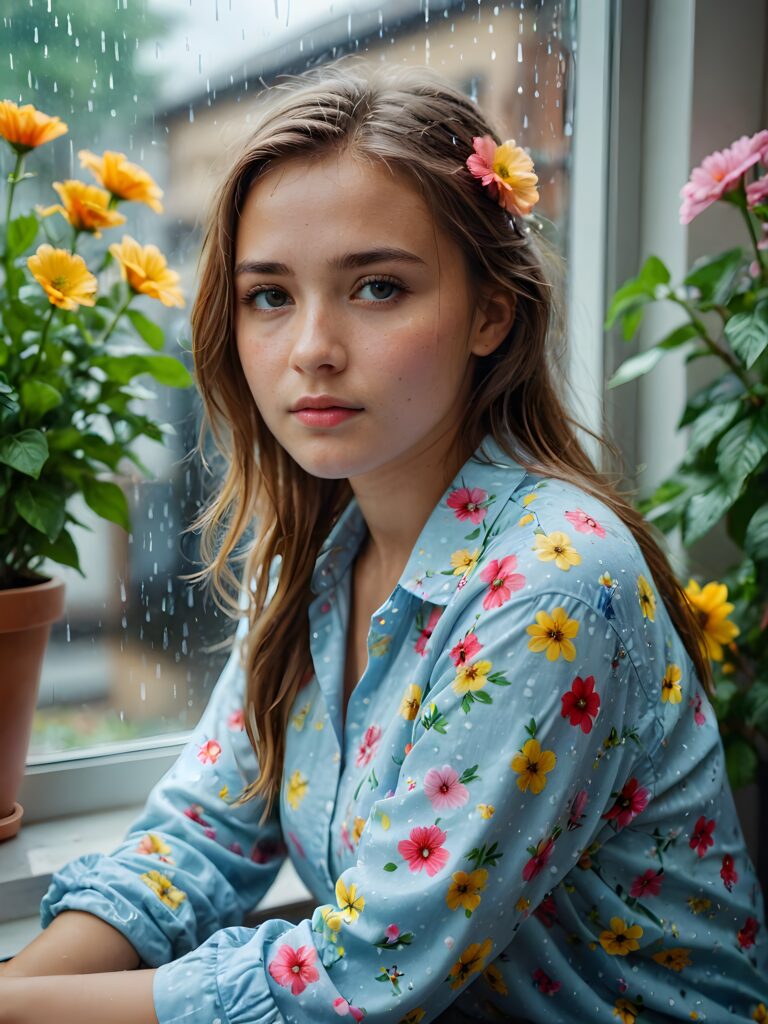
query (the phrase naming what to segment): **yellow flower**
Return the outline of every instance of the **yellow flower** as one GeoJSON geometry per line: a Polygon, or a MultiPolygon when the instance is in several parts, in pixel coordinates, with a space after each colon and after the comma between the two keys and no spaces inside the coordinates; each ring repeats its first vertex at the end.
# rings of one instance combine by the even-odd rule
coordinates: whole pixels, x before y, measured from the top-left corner
{"type": "Polygon", "coordinates": [[[184,306],[185,302],[178,287],[179,275],[168,268],[165,258],[156,245],[150,244],[142,247],[137,241],[128,235],[124,235],[121,244],[114,243],[109,246],[109,252],[119,261],[123,279],[128,281],[132,289],[137,292],[159,300],[166,306],[184,306]]]}
{"type": "Polygon", "coordinates": [[[460,549],[452,553],[450,560],[454,570],[453,575],[465,575],[469,576],[476,566],[480,553],[480,549],[476,548],[471,554],[467,548],[460,549]]]}
{"type": "Polygon", "coordinates": [[[549,534],[536,534],[534,549],[538,557],[543,561],[554,561],[556,566],[561,570],[568,571],[572,565],[579,565],[582,558],[571,544],[569,536],[561,531],[554,531],[549,534]]]}
{"type": "Polygon", "coordinates": [[[95,238],[101,238],[101,228],[115,227],[125,222],[125,216],[108,206],[110,199],[109,193],[97,186],[87,184],[81,181],[68,179],[63,182],[54,182],[53,187],[59,195],[64,205],[56,204],[46,207],[36,205],[36,210],[40,216],[45,217],[57,212],[61,213],[70,224],[79,231],[91,231],[95,238]]]}
{"type": "Polygon", "coordinates": [[[345,922],[350,923],[355,921],[364,908],[365,900],[362,896],[356,896],[357,887],[355,883],[351,883],[348,890],[341,877],[336,881],[335,891],[337,903],[345,922]]]}
{"type": "Polygon", "coordinates": [[[615,581],[614,581],[609,571],[603,572],[598,579],[598,582],[602,585],[608,587],[612,587],[615,581]]]}
{"type": "Polygon", "coordinates": [[[739,626],[726,619],[735,606],[727,601],[728,589],[726,584],[711,581],[702,588],[692,578],[684,591],[700,620],[704,631],[704,653],[713,661],[723,661],[723,645],[729,644],[740,632],[739,626]]]}
{"type": "Polygon", "coordinates": [[[288,781],[287,798],[288,802],[293,809],[297,809],[306,795],[309,780],[301,774],[300,770],[296,769],[292,774],[288,781]]]}
{"type": "Polygon", "coordinates": [[[50,116],[38,111],[31,103],[20,107],[11,100],[1,100],[0,105],[0,136],[4,137],[18,153],[24,153],[64,134],[68,131],[68,126],[57,116],[50,116]]]}
{"type": "Polygon", "coordinates": [[[492,667],[492,662],[483,660],[462,665],[457,671],[456,678],[452,684],[452,688],[457,695],[462,696],[469,691],[478,691],[485,687],[487,680],[487,676],[492,667]]]}
{"type": "Polygon", "coordinates": [[[366,822],[365,818],[361,816],[355,816],[353,823],[353,827],[351,837],[356,846],[359,842],[360,838],[366,822]]]}
{"type": "Polygon", "coordinates": [[[527,513],[522,516],[518,521],[518,526],[524,526],[533,521],[534,521],[535,517],[532,513],[527,513]]]}
{"type": "Polygon", "coordinates": [[[635,1024],[641,1011],[637,1005],[624,998],[619,998],[615,1004],[613,1015],[619,1018],[621,1024],[635,1024]]]}
{"type": "Polygon", "coordinates": [[[599,941],[607,953],[614,955],[624,955],[639,948],[638,939],[644,934],[641,926],[634,924],[630,926],[622,919],[618,917],[612,917],[610,923],[610,929],[603,931],[599,937],[599,941]]]}
{"type": "Polygon", "coordinates": [[[478,869],[468,873],[460,870],[452,874],[452,882],[446,895],[446,902],[452,911],[460,907],[465,910],[474,911],[481,902],[480,894],[485,887],[489,872],[485,869],[478,869]]]}
{"type": "Polygon", "coordinates": [[[564,607],[557,607],[552,610],[551,616],[543,610],[536,613],[537,624],[528,626],[526,630],[533,637],[528,642],[528,646],[531,651],[538,652],[546,651],[547,660],[552,661],[556,660],[562,654],[566,661],[573,661],[576,653],[575,645],[571,641],[576,635],[580,626],[577,620],[569,619],[564,607]]]}
{"type": "Polygon", "coordinates": [[[502,975],[495,963],[491,963],[483,972],[483,976],[494,991],[501,995],[508,995],[508,988],[502,975]]]}
{"type": "Polygon", "coordinates": [[[758,1023],[756,1024],[768,1024],[768,1009],[765,1004],[760,1002],[752,1014],[752,1019],[758,1023]]]}
{"type": "Polygon", "coordinates": [[[490,819],[493,815],[495,810],[494,805],[481,803],[476,805],[478,811],[480,815],[483,819],[490,819]]]}
{"type": "Polygon", "coordinates": [[[692,896],[688,898],[687,902],[692,913],[698,914],[710,908],[711,906],[711,900],[705,898],[692,896]]]}
{"type": "Polygon", "coordinates": [[[184,891],[175,887],[169,878],[158,871],[153,869],[140,875],[140,879],[159,897],[161,901],[175,911],[187,897],[184,891]]]}
{"type": "Polygon", "coordinates": [[[417,716],[420,710],[422,689],[416,684],[409,684],[407,691],[400,704],[399,713],[405,720],[414,720],[417,716]]]}
{"type": "Polygon", "coordinates": [[[638,595],[642,612],[644,617],[648,617],[652,622],[655,621],[655,614],[656,598],[648,582],[643,574],[638,575],[638,595]]]}
{"type": "Polygon", "coordinates": [[[77,309],[79,305],[95,306],[98,283],[96,277],[90,273],[82,256],[44,243],[39,246],[35,254],[27,258],[27,264],[36,281],[43,287],[51,303],[60,308],[71,311],[77,309]]]}
{"type": "Polygon", "coordinates": [[[402,1017],[398,1023],[399,1024],[420,1024],[427,1011],[421,1008],[415,1008],[402,1017]]]}
{"type": "MultiPolygon", "coordinates": [[[[338,932],[341,928],[343,921],[341,913],[330,905],[326,905],[321,908],[321,913],[324,923],[332,933],[338,932]]],[[[331,937],[335,942],[338,937],[332,934],[331,937]]]]}
{"type": "Polygon", "coordinates": [[[522,501],[523,506],[526,507],[533,501],[539,497],[539,494],[534,491],[527,493],[523,498],[522,501]]]}
{"type": "Polygon", "coordinates": [[[686,966],[690,966],[691,962],[689,957],[690,949],[684,948],[672,948],[674,949],[663,950],[652,955],[652,959],[661,965],[674,971],[679,972],[686,966]]]}
{"type": "Polygon", "coordinates": [[[525,897],[520,897],[516,903],[515,908],[518,912],[523,913],[530,907],[530,901],[525,897]]]}
{"type": "Polygon", "coordinates": [[[468,977],[483,969],[485,960],[491,952],[493,941],[488,937],[481,943],[473,943],[464,950],[459,959],[455,962],[448,975],[454,979],[451,983],[451,988],[456,989],[462,986],[468,977]]]}
{"type": "Polygon", "coordinates": [[[681,668],[677,665],[672,663],[666,665],[666,671],[662,681],[661,694],[661,699],[664,703],[668,702],[672,704],[680,703],[682,699],[682,693],[680,681],[681,677],[681,668]]]}
{"type": "Polygon", "coordinates": [[[78,150],[81,165],[91,171],[102,186],[119,199],[145,203],[158,213],[163,213],[163,207],[160,202],[163,192],[147,172],[135,164],[128,161],[124,153],[106,150],[101,157],[88,150],[78,150]]]}
{"type": "Polygon", "coordinates": [[[521,752],[515,755],[510,762],[511,768],[518,773],[517,784],[521,791],[530,790],[534,794],[540,793],[546,785],[546,774],[553,769],[556,763],[556,757],[553,751],[546,750],[542,751],[539,741],[535,739],[529,739],[524,745],[521,752]]]}

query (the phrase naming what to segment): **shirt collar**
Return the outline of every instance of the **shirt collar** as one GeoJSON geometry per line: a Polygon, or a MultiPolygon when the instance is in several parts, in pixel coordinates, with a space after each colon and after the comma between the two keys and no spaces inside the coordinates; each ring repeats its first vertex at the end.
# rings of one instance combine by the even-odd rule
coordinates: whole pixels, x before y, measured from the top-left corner
{"type": "MultiPolygon", "coordinates": [[[[424,601],[445,605],[455,591],[463,574],[461,552],[469,559],[479,551],[481,534],[491,526],[525,475],[524,468],[508,456],[489,432],[473,454],[464,464],[431,513],[414,546],[398,585],[424,601]]],[[[368,529],[354,494],[328,535],[316,560],[310,588],[316,594],[340,582],[351,565],[368,529]]]]}

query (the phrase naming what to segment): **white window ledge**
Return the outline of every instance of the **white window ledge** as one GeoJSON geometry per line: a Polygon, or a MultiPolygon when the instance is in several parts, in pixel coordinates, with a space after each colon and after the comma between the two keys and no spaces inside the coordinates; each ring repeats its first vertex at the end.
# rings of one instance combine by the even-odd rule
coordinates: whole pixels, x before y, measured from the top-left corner
{"type": "MultiPolygon", "coordinates": [[[[108,853],[122,842],[130,824],[141,812],[143,803],[113,810],[74,815],[25,824],[14,838],[0,843],[0,959],[14,956],[40,933],[39,905],[53,874],[69,861],[85,853],[108,853]]],[[[274,882],[254,912],[248,916],[245,923],[252,926],[271,917],[299,920],[307,914],[307,908],[314,899],[295,871],[290,859],[286,858],[274,882]]]]}

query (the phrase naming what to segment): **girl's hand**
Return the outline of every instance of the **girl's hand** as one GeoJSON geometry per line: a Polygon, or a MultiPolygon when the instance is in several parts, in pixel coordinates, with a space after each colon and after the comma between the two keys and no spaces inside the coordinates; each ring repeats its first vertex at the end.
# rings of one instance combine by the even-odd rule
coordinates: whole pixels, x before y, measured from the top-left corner
{"type": "Polygon", "coordinates": [[[0,1024],[49,1024],[53,1020],[59,1024],[117,1024],[158,1024],[152,993],[152,983],[156,969],[146,969],[95,974],[20,978],[0,975],[0,1024]]]}

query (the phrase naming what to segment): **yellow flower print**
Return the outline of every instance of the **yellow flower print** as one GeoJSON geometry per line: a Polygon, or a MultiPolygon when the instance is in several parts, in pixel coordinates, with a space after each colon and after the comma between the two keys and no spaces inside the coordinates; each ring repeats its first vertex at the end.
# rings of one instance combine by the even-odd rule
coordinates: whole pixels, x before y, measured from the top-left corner
{"type": "Polygon", "coordinates": [[[398,1021],[398,1024],[420,1024],[427,1011],[421,1008],[415,1008],[409,1012],[398,1021]]]}
{"type": "Polygon", "coordinates": [[[768,1009],[765,1004],[760,1002],[752,1014],[752,1019],[758,1023],[756,1024],[768,1024],[768,1009]]]}
{"type": "Polygon", "coordinates": [[[508,995],[508,988],[504,979],[501,973],[493,962],[483,972],[483,976],[494,991],[501,995],[508,995]]]}
{"type": "Polygon", "coordinates": [[[612,1016],[618,1017],[621,1024],[635,1024],[641,1012],[641,1008],[631,1001],[624,998],[620,998],[616,1001],[612,1016]]]}
{"type": "Polygon", "coordinates": [[[549,534],[536,534],[533,550],[542,561],[554,561],[556,566],[561,570],[568,571],[572,565],[578,565],[581,561],[581,556],[572,545],[567,533],[560,531],[554,531],[549,534]]]}
{"type": "Polygon", "coordinates": [[[321,906],[321,912],[324,923],[330,932],[330,937],[332,941],[337,942],[337,934],[341,928],[343,921],[342,914],[331,905],[321,906]]]}
{"type": "Polygon", "coordinates": [[[665,703],[676,704],[681,702],[682,698],[682,693],[680,681],[681,677],[681,668],[677,665],[673,663],[666,665],[666,671],[662,681],[661,694],[661,700],[665,703]]]}
{"type": "Polygon", "coordinates": [[[525,912],[530,906],[530,901],[525,897],[520,897],[515,906],[516,910],[521,913],[525,912]]]}
{"type": "Polygon", "coordinates": [[[711,906],[711,900],[701,897],[690,896],[687,900],[690,909],[693,914],[698,914],[710,908],[711,906]]]}
{"type": "Polygon", "coordinates": [[[229,794],[228,785],[225,784],[219,792],[219,796],[221,800],[226,800],[229,794]]]}
{"type": "Polygon", "coordinates": [[[638,586],[638,596],[643,616],[649,618],[652,622],[655,621],[655,616],[656,598],[648,582],[643,574],[639,574],[637,582],[638,586]]]}
{"type": "Polygon", "coordinates": [[[494,805],[481,803],[476,805],[478,811],[481,817],[485,819],[490,819],[493,815],[495,810],[494,805]]]}
{"type": "Polygon", "coordinates": [[[573,619],[569,619],[564,607],[555,607],[550,614],[543,610],[536,612],[536,624],[530,625],[525,629],[533,638],[527,642],[530,651],[539,652],[545,651],[548,660],[555,661],[562,654],[566,661],[573,661],[577,652],[571,639],[578,634],[579,622],[573,619]]]}
{"type": "Polygon", "coordinates": [[[535,520],[535,516],[531,513],[525,513],[518,521],[518,526],[524,526],[535,520]]]}
{"type": "Polygon", "coordinates": [[[462,696],[469,691],[476,691],[484,689],[492,666],[490,661],[483,660],[462,665],[457,671],[456,678],[452,684],[452,688],[457,695],[462,696]]]}
{"type": "Polygon", "coordinates": [[[311,707],[311,701],[307,701],[291,719],[291,724],[296,731],[302,731],[304,727],[306,719],[311,707]]]}
{"type": "Polygon", "coordinates": [[[470,555],[469,549],[460,549],[452,553],[450,559],[454,575],[464,575],[469,576],[476,566],[480,553],[480,549],[476,548],[470,555]]]}
{"type": "Polygon", "coordinates": [[[712,661],[723,661],[723,646],[729,644],[740,632],[740,628],[726,618],[735,606],[727,600],[728,592],[727,585],[713,581],[707,583],[702,590],[695,579],[691,579],[684,592],[699,618],[704,631],[704,652],[712,661]]]}
{"type": "Polygon", "coordinates": [[[546,785],[546,774],[554,768],[556,763],[556,757],[553,751],[547,750],[542,751],[539,741],[535,739],[530,739],[524,745],[521,752],[513,757],[510,763],[511,768],[518,773],[517,783],[522,792],[529,790],[534,794],[540,793],[546,785]]]}
{"type": "Polygon", "coordinates": [[[641,926],[635,924],[628,926],[624,920],[618,917],[612,917],[610,923],[610,929],[603,931],[599,937],[600,943],[608,954],[623,956],[639,948],[638,939],[644,934],[641,926]]]}
{"type": "Polygon", "coordinates": [[[446,902],[451,910],[455,910],[460,907],[470,913],[475,910],[482,900],[480,894],[486,886],[488,872],[485,868],[469,872],[457,871],[452,874],[452,882],[446,895],[446,902]]]}
{"type": "Polygon", "coordinates": [[[540,496],[534,491],[527,493],[523,498],[522,501],[523,506],[526,507],[533,501],[537,499],[540,496]]]}
{"type": "Polygon", "coordinates": [[[689,957],[690,949],[684,948],[673,948],[671,949],[663,950],[652,955],[652,959],[661,965],[676,972],[680,972],[685,967],[690,966],[691,962],[689,957]]]}
{"type": "Polygon", "coordinates": [[[297,769],[293,772],[288,781],[287,792],[287,800],[291,807],[296,811],[306,795],[309,780],[297,769]]]}
{"type": "Polygon", "coordinates": [[[599,576],[598,581],[601,585],[608,587],[614,586],[616,582],[609,571],[606,571],[599,576]]]}
{"type": "Polygon", "coordinates": [[[342,915],[346,923],[351,923],[355,921],[364,908],[365,900],[363,896],[357,896],[357,884],[351,883],[348,890],[340,876],[336,883],[335,889],[336,899],[342,915]]]}
{"type": "Polygon", "coordinates": [[[136,852],[144,854],[149,854],[156,853],[165,855],[171,853],[171,847],[160,837],[154,833],[148,832],[141,840],[136,848],[136,852]]]}
{"type": "Polygon", "coordinates": [[[355,845],[359,843],[361,835],[366,823],[366,819],[360,816],[355,816],[353,823],[353,827],[351,837],[355,845]]]}
{"type": "Polygon", "coordinates": [[[467,947],[450,970],[449,976],[454,979],[451,983],[451,988],[456,989],[462,986],[471,975],[482,970],[486,959],[491,951],[493,944],[491,938],[487,938],[481,943],[474,943],[467,947]]]}
{"type": "Polygon", "coordinates": [[[159,897],[161,901],[175,911],[187,897],[184,891],[174,886],[171,880],[157,870],[151,870],[140,875],[140,879],[159,897]]]}
{"type": "Polygon", "coordinates": [[[418,715],[421,705],[421,701],[422,689],[416,684],[409,684],[406,693],[401,702],[399,710],[399,714],[406,720],[414,720],[418,715]]]}

